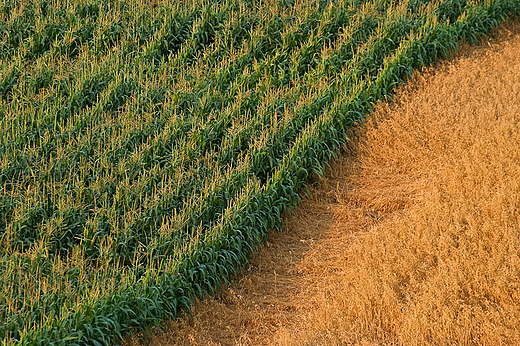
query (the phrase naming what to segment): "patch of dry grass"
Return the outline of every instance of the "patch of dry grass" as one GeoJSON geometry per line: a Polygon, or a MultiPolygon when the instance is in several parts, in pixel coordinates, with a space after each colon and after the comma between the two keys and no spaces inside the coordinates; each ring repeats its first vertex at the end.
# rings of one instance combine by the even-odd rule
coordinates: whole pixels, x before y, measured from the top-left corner
{"type": "Polygon", "coordinates": [[[294,214],[286,217],[285,234],[272,234],[268,245],[256,256],[248,273],[232,288],[223,290],[216,298],[203,301],[196,307],[194,315],[168,325],[165,331],[147,339],[150,344],[250,344],[327,345],[346,344],[379,345],[385,344],[422,345],[520,344],[520,25],[509,24],[502,29],[497,38],[485,41],[478,47],[466,47],[458,58],[415,76],[413,82],[401,90],[393,103],[378,105],[374,116],[359,130],[343,156],[334,162],[330,171],[294,214]]]}
{"type": "MultiPolygon", "coordinates": [[[[339,239],[332,249],[318,247],[315,257],[326,251],[339,253],[332,263],[342,271],[319,288],[313,298],[315,307],[306,316],[301,332],[280,331],[278,337],[289,344],[392,344],[417,345],[520,344],[520,39],[519,35],[490,49],[474,51],[421,76],[400,92],[394,104],[378,104],[375,115],[359,135],[357,161],[359,175],[351,175],[349,187],[338,192],[337,218],[334,225],[339,239]],[[386,217],[364,230],[353,231],[343,220],[351,219],[352,210],[360,207],[364,210],[375,210],[386,217]]],[[[302,263],[315,278],[330,269],[327,262],[315,262],[309,257],[302,263]]]]}

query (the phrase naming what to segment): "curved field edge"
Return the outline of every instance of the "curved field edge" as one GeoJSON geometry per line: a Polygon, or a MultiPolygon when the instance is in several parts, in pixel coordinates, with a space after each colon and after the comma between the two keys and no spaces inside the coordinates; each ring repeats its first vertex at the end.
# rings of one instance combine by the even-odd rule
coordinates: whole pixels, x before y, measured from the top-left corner
{"type": "Polygon", "coordinates": [[[456,54],[414,73],[404,85],[395,91],[391,102],[379,101],[361,126],[348,130],[349,139],[336,158],[330,160],[325,175],[313,181],[296,209],[283,215],[283,232],[270,231],[265,245],[252,257],[250,267],[231,285],[220,290],[215,296],[197,300],[190,314],[164,322],[162,330],[140,333],[124,339],[125,346],[158,345],[328,345],[378,344],[417,345],[520,344],[518,279],[520,246],[518,230],[520,180],[516,179],[520,166],[518,125],[520,112],[520,22],[512,20],[501,24],[492,34],[480,39],[478,45],[462,44],[456,54]]]}
{"type": "Polygon", "coordinates": [[[441,57],[447,57],[452,50],[456,49],[458,41],[472,40],[494,28],[509,15],[519,15],[520,3],[516,1],[495,1],[472,8],[455,23],[439,25],[432,23],[410,40],[404,42],[386,64],[376,80],[358,84],[344,95],[339,95],[334,107],[305,129],[296,141],[280,167],[264,186],[251,181],[250,187],[225,213],[211,236],[203,237],[193,244],[173,273],[151,273],[133,285],[121,290],[116,294],[96,301],[80,310],[70,313],[66,318],[50,322],[43,328],[23,332],[21,339],[15,344],[46,344],[52,340],[56,344],[100,344],[109,343],[126,333],[133,327],[143,327],[159,323],[161,319],[175,317],[179,310],[189,307],[194,297],[214,291],[217,286],[226,281],[241,267],[247,265],[250,255],[264,240],[269,229],[279,226],[281,213],[289,207],[297,204],[299,200],[298,192],[311,173],[322,173],[323,166],[345,140],[344,130],[353,122],[358,121],[372,109],[372,103],[389,95],[396,86],[410,75],[413,70],[430,63],[441,57]]]}

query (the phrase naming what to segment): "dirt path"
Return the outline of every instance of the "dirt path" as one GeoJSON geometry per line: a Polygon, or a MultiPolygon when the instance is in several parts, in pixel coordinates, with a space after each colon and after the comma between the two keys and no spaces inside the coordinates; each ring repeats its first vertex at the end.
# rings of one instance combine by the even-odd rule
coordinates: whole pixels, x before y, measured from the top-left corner
{"type": "Polygon", "coordinates": [[[444,63],[419,75],[399,93],[395,103],[378,105],[375,117],[357,132],[348,146],[295,212],[285,217],[284,233],[271,233],[267,245],[254,258],[250,269],[233,287],[225,289],[214,298],[199,302],[193,315],[179,322],[170,322],[162,332],[130,340],[128,344],[177,345],[241,345],[298,344],[321,345],[344,344],[520,344],[520,188],[520,25],[506,24],[494,38],[485,40],[477,47],[464,47],[461,54],[450,63],[444,63]]]}

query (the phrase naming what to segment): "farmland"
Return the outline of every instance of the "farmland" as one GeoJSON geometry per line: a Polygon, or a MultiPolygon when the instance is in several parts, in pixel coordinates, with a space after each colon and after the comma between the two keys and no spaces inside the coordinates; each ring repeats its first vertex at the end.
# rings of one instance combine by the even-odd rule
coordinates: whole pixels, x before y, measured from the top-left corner
{"type": "Polygon", "coordinates": [[[294,211],[284,215],[283,232],[270,232],[265,246],[253,256],[250,267],[233,285],[218,292],[215,297],[197,301],[191,314],[165,324],[165,330],[128,339],[127,345],[425,345],[520,345],[520,225],[517,221],[520,217],[520,154],[520,21],[506,22],[489,37],[482,38],[477,46],[464,44],[457,54],[417,73],[394,96],[392,102],[379,102],[362,126],[350,131],[350,140],[326,170],[326,174],[309,186],[310,192],[294,211]]]}
{"type": "Polygon", "coordinates": [[[0,336],[6,343],[23,344],[109,344],[133,329],[158,324],[163,318],[174,318],[181,309],[189,309],[195,297],[213,292],[246,265],[252,252],[264,242],[268,229],[279,228],[283,211],[299,202],[299,191],[312,175],[323,173],[323,166],[346,140],[345,129],[360,121],[377,100],[390,96],[393,89],[416,69],[449,54],[461,40],[475,40],[510,15],[520,14],[519,1],[321,1],[200,0],[188,1],[1,1],[0,11],[0,336]]]}

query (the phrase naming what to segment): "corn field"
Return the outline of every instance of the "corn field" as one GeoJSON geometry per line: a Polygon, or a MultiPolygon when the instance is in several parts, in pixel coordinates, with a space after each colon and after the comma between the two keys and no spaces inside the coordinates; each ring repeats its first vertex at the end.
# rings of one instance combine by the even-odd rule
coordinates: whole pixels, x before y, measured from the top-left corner
{"type": "Polygon", "coordinates": [[[0,0],[0,339],[7,345],[101,345],[114,343],[130,331],[155,325],[189,308],[195,297],[214,293],[219,286],[232,280],[272,229],[280,228],[282,212],[298,204],[300,192],[313,174],[321,174],[326,163],[346,140],[345,129],[361,121],[377,100],[391,97],[392,90],[416,70],[450,54],[461,41],[474,41],[508,17],[520,15],[520,0],[151,0],[0,0]]]}

